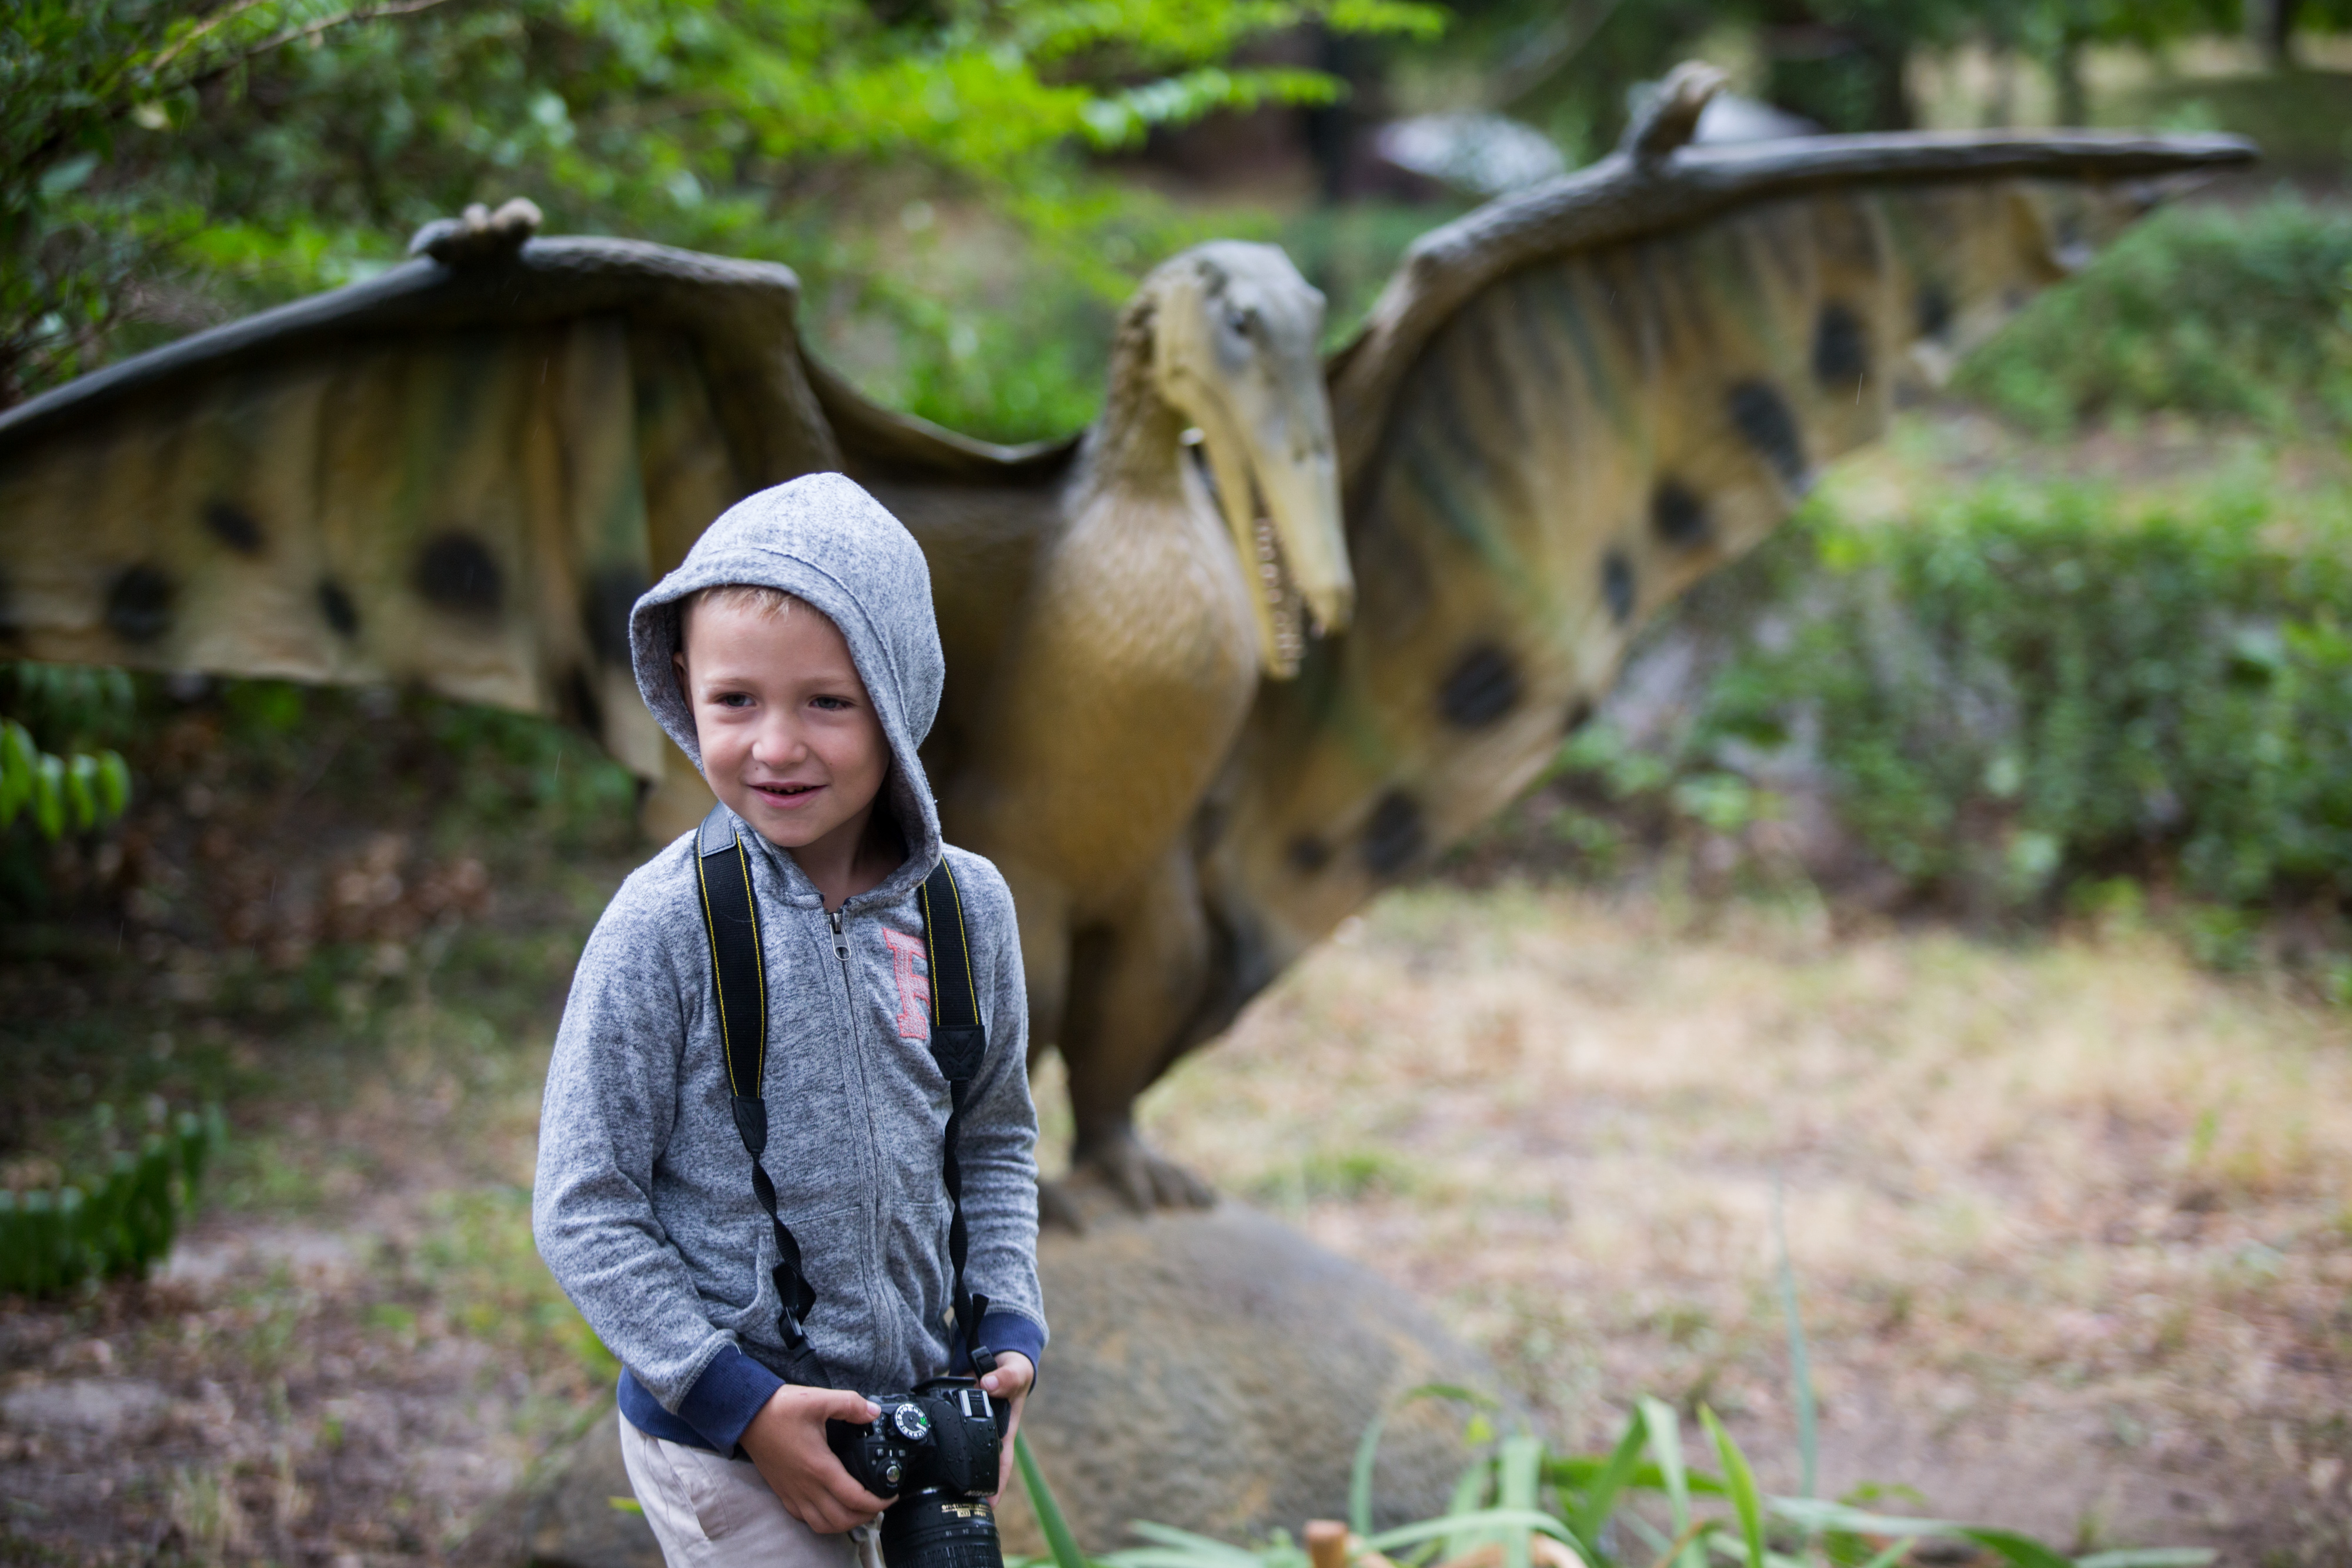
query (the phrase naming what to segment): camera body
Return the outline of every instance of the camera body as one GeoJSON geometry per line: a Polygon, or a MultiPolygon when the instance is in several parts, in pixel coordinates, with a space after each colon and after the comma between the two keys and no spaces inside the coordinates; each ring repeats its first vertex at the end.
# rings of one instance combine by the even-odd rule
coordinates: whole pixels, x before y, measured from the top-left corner
{"type": "Polygon", "coordinates": [[[996,1490],[1003,1440],[999,1409],[972,1379],[950,1377],[925,1382],[913,1392],[867,1395],[881,1415],[870,1424],[827,1421],[827,1444],[856,1481],[874,1495],[899,1500],[882,1516],[881,1548],[889,1568],[1003,1568],[991,1500],[996,1490]]]}

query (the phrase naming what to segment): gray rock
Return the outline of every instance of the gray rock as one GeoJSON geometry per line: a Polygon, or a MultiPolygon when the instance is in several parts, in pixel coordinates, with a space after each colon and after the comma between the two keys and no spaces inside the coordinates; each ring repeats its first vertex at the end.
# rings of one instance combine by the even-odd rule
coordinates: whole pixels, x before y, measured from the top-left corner
{"type": "MultiPolygon", "coordinates": [[[[1095,1554],[1129,1543],[1129,1521],[1152,1520],[1235,1542],[1320,1517],[1344,1518],[1353,1452],[1363,1428],[1383,1404],[1424,1383],[1498,1389],[1492,1369],[1390,1284],[1265,1216],[1228,1201],[1213,1210],[1130,1218],[1094,1195],[1082,1195],[1087,1231],[1048,1230],[1039,1260],[1055,1337],[1024,1430],[1083,1548],[1095,1554]]],[[[570,1448],[485,1521],[454,1559],[454,1567],[656,1568],[660,1557],[641,1518],[611,1504],[630,1494],[608,1406],[570,1448]]],[[[1440,1512],[1469,1455],[1459,1440],[1462,1411],[1439,1401],[1406,1403],[1390,1417],[1375,1476],[1378,1521],[1392,1524],[1440,1512]]],[[[1018,1486],[1007,1493],[1001,1520],[1008,1554],[1043,1552],[1043,1537],[1018,1486]]]]}
{"type": "MultiPolygon", "coordinates": [[[[1026,1422],[1034,1455],[1084,1549],[1097,1553],[1130,1544],[1129,1521],[1145,1519],[1239,1542],[1283,1527],[1296,1535],[1309,1518],[1345,1518],[1352,1455],[1362,1431],[1383,1405],[1422,1384],[1447,1383],[1498,1391],[1494,1371],[1394,1286],[1265,1216],[1228,1200],[1208,1212],[1165,1212],[1142,1221],[1092,1201],[1084,1234],[1050,1229],[1040,1242],[1040,1268],[1055,1338],[1026,1422]]],[[[1386,1427],[1373,1488],[1378,1522],[1399,1523],[1441,1512],[1469,1456],[1460,1441],[1461,1409],[1426,1399],[1397,1408],[1386,1427]]],[[[1044,1550],[1025,1500],[1008,1495],[1002,1522],[1009,1551],[1044,1550]]]]}

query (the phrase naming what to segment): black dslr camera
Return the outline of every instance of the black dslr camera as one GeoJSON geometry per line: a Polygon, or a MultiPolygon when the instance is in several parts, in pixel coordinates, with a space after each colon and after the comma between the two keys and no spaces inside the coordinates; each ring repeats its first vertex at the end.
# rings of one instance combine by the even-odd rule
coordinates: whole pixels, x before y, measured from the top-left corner
{"type": "Polygon", "coordinates": [[[864,1426],[829,1419],[826,1441],[855,1480],[876,1496],[899,1499],[882,1517],[879,1543],[889,1568],[1003,1568],[1003,1557],[991,1500],[996,1490],[1002,1443],[1000,1415],[987,1393],[970,1378],[948,1377],[925,1382],[912,1394],[884,1393],[866,1396],[881,1411],[877,1419],[864,1426]]]}

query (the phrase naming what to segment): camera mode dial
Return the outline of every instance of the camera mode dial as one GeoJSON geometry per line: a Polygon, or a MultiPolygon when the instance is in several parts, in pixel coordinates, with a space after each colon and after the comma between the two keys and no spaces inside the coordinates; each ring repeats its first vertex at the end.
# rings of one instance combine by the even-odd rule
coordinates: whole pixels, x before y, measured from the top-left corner
{"type": "Polygon", "coordinates": [[[918,1405],[910,1402],[898,1405],[892,1414],[892,1423],[899,1433],[909,1441],[920,1442],[929,1435],[930,1425],[928,1416],[918,1405]]]}

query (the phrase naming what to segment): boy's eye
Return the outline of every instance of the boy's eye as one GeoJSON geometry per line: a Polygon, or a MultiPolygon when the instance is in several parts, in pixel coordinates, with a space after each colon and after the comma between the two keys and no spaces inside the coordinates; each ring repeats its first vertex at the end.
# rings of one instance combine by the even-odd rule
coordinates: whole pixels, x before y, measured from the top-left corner
{"type": "Polygon", "coordinates": [[[731,708],[741,708],[751,706],[754,700],[750,694],[741,692],[727,692],[719,695],[716,699],[719,706],[731,708]]]}
{"type": "Polygon", "coordinates": [[[812,699],[814,706],[824,711],[845,711],[853,706],[847,699],[837,696],[823,695],[812,699]]]}

